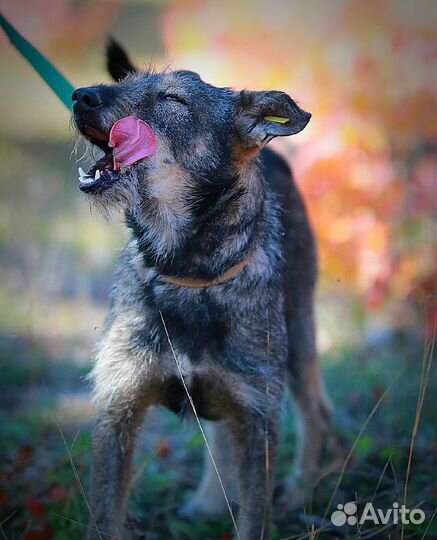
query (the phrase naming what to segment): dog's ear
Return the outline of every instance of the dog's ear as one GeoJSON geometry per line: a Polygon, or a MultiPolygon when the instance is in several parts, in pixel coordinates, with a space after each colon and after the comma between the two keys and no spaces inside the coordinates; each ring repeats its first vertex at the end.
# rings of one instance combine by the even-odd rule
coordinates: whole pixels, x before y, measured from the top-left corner
{"type": "Polygon", "coordinates": [[[311,118],[311,114],[301,109],[290,96],[283,92],[277,91],[242,91],[237,95],[236,116],[236,130],[245,148],[261,147],[268,143],[273,137],[293,135],[303,130],[311,118]]]}
{"type": "Polygon", "coordinates": [[[108,41],[106,47],[106,65],[109,73],[115,81],[119,81],[126,77],[129,73],[133,73],[137,71],[135,67],[131,62],[125,50],[111,37],[108,41]]]}

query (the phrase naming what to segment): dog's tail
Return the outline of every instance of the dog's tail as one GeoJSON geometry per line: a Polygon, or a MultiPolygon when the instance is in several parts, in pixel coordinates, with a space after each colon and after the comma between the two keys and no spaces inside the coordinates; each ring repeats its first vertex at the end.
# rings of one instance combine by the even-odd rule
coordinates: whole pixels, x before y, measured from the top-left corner
{"type": "Polygon", "coordinates": [[[110,37],[106,46],[106,66],[109,73],[115,81],[119,81],[125,78],[128,74],[137,72],[137,68],[133,65],[126,52],[120,44],[111,37],[110,37]]]}

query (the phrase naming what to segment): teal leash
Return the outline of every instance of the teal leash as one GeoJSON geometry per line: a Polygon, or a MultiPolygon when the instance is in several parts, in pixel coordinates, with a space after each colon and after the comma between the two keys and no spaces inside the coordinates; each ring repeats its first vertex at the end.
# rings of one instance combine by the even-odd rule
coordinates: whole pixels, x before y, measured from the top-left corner
{"type": "Polygon", "coordinates": [[[40,76],[53,91],[67,108],[71,110],[72,102],[71,98],[74,88],[71,84],[50,61],[46,58],[13,27],[0,12],[0,25],[8,36],[13,45],[29,63],[40,76]]]}

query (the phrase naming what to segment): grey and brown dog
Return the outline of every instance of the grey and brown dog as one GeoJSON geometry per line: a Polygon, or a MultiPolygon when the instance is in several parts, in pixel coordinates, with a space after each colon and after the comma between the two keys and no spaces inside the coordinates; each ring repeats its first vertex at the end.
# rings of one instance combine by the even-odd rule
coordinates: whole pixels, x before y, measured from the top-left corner
{"type": "MultiPolygon", "coordinates": [[[[214,87],[202,81],[198,75],[190,71],[137,72],[121,48],[113,43],[108,50],[108,68],[118,83],[79,89],[73,94],[75,123],[81,134],[105,153],[85,178],[82,174],[80,188],[101,209],[122,209],[132,237],[121,255],[109,312],[92,373],[97,422],[93,438],[92,513],[91,538],[126,538],[125,515],[135,438],[148,407],[161,404],[180,414],[195,409],[198,416],[209,421],[207,433],[212,454],[226,490],[237,488],[239,507],[236,535],[242,540],[269,539],[271,505],[281,406],[286,382],[294,395],[301,427],[294,471],[286,483],[286,499],[299,503],[309,493],[318,470],[318,460],[329,423],[330,407],[323,388],[316,351],[313,312],[313,294],[317,272],[316,248],[305,209],[288,167],[282,158],[264,147],[273,137],[297,134],[311,119],[287,94],[276,91],[253,92],[214,87]],[[129,115],[145,120],[156,136],[157,153],[128,167],[114,170],[112,151],[108,144],[109,131],[115,122],[129,115]]],[[[181,513],[202,518],[227,511],[226,501],[212,461],[207,452],[203,480],[181,513]]]]}

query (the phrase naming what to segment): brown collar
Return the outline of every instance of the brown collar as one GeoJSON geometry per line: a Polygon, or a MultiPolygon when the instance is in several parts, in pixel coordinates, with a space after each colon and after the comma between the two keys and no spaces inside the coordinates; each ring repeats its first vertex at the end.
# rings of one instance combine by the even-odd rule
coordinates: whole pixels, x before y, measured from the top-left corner
{"type": "Polygon", "coordinates": [[[247,258],[228,269],[224,274],[212,280],[204,280],[193,277],[186,277],[180,278],[172,276],[168,276],[160,275],[164,280],[172,284],[184,287],[200,289],[214,286],[222,284],[237,276],[245,267],[248,262],[247,258]]]}

